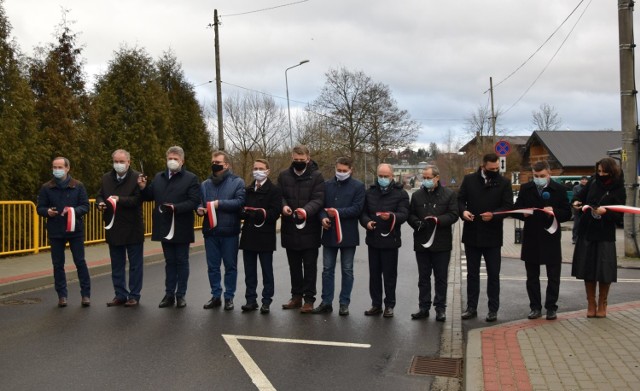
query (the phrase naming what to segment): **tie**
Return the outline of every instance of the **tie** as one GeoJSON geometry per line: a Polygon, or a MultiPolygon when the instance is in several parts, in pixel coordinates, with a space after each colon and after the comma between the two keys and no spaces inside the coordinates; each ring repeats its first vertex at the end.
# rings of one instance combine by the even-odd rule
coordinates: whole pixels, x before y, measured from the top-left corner
{"type": "Polygon", "coordinates": [[[256,188],[255,186],[256,191],[261,188],[262,185],[258,182],[256,182],[256,188]]]}

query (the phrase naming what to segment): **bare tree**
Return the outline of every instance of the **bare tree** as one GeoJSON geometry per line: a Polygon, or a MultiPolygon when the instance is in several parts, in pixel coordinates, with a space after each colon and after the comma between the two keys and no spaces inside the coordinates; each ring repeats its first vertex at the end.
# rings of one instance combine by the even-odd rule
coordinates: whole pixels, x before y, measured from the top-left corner
{"type": "MultiPolygon", "coordinates": [[[[475,153],[479,155],[486,153],[491,149],[496,140],[493,140],[493,131],[490,107],[486,106],[479,106],[475,112],[470,113],[466,120],[467,126],[467,131],[471,139],[476,138],[476,149],[475,153]]],[[[501,112],[499,110],[495,113],[496,129],[498,129],[500,116],[501,112]]]]}
{"type": "Polygon", "coordinates": [[[546,103],[540,105],[539,111],[532,111],[532,122],[534,126],[535,130],[545,130],[554,131],[559,129],[562,123],[562,121],[554,107],[546,103]]]}

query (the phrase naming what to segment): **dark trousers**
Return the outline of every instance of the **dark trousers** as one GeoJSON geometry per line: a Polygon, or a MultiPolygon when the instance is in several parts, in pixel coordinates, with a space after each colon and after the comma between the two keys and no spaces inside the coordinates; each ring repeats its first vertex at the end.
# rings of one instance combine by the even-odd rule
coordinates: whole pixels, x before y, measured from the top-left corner
{"type": "Polygon", "coordinates": [[[262,299],[262,303],[270,306],[274,292],[273,256],[273,251],[256,252],[256,251],[243,250],[243,260],[245,272],[245,277],[246,291],[245,296],[248,303],[257,303],[257,286],[258,282],[257,265],[259,259],[262,275],[263,282],[262,299]]]}
{"type": "Polygon", "coordinates": [[[369,276],[369,290],[373,307],[382,307],[383,284],[384,286],[384,302],[385,306],[393,308],[396,303],[396,294],[395,294],[397,279],[398,253],[398,248],[386,249],[379,249],[368,246],[369,276]]]}
{"type": "Polygon", "coordinates": [[[165,287],[167,296],[184,297],[186,294],[189,275],[189,251],[190,243],[176,243],[162,242],[162,246],[165,259],[165,287]]]}
{"type": "Polygon", "coordinates": [[[416,252],[416,257],[418,268],[419,278],[418,282],[419,292],[419,308],[429,310],[432,304],[431,295],[431,275],[433,270],[435,286],[435,293],[433,303],[434,307],[438,309],[445,309],[447,295],[448,269],[451,251],[432,252],[429,251],[425,252],[416,252]]]}
{"type": "MultiPolygon", "coordinates": [[[[545,302],[544,307],[548,310],[557,311],[557,302],[559,294],[561,271],[561,262],[555,262],[546,265],[547,284],[545,302]]],[[[525,262],[527,278],[526,284],[531,310],[541,310],[542,306],[541,296],[540,275],[540,269],[541,265],[530,262],[525,262]]]]}
{"type": "Polygon", "coordinates": [[[484,255],[485,264],[488,278],[487,284],[488,310],[491,312],[497,312],[499,308],[500,282],[499,277],[501,265],[501,247],[478,247],[465,245],[465,252],[467,260],[467,307],[474,310],[477,309],[480,289],[480,271],[481,259],[484,255]]]}
{"type": "Polygon", "coordinates": [[[572,242],[576,244],[578,237],[578,229],[580,221],[580,219],[583,213],[579,211],[574,210],[573,213],[574,221],[573,219],[572,236],[572,242]]]}
{"type": "Polygon", "coordinates": [[[74,264],[76,266],[81,292],[81,296],[86,297],[90,297],[91,291],[90,277],[85,258],[84,239],[84,235],[72,238],[49,238],[55,286],[58,297],[67,297],[68,295],[65,268],[65,246],[68,241],[74,264]]]}
{"type": "Polygon", "coordinates": [[[291,284],[292,285],[291,292],[292,296],[299,297],[304,297],[305,303],[314,303],[316,294],[317,266],[318,248],[301,250],[286,250],[290,270],[291,284]]]}
{"type": "Polygon", "coordinates": [[[123,300],[131,299],[140,300],[140,293],[142,288],[143,274],[143,242],[138,244],[118,245],[120,246],[109,245],[109,250],[111,259],[112,279],[116,298],[123,300]],[[126,268],[127,254],[129,261],[129,286],[127,291],[126,276],[126,268]]]}

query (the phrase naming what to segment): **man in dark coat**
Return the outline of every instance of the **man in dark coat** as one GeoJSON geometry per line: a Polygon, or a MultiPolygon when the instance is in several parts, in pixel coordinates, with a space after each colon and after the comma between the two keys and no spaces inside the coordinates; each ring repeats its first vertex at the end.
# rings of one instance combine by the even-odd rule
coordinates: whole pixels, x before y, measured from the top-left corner
{"type": "Polygon", "coordinates": [[[112,270],[112,280],[115,292],[115,297],[107,303],[108,307],[123,305],[127,307],[138,306],[143,278],[143,262],[144,226],[142,208],[142,200],[137,180],[140,173],[130,168],[130,153],[119,148],[112,153],[113,169],[102,176],[102,183],[96,201],[99,210],[103,211],[103,217],[105,224],[105,237],[109,247],[112,270]],[[125,268],[128,254],[129,262],[129,289],[127,289],[125,268]]]}
{"type": "Polygon", "coordinates": [[[469,319],[477,317],[477,309],[480,287],[480,269],[481,259],[484,255],[487,274],[488,313],[485,321],[492,322],[496,321],[499,308],[501,253],[501,247],[503,243],[503,223],[504,215],[494,215],[493,212],[508,210],[513,207],[513,194],[510,181],[499,174],[499,165],[498,156],[492,152],[483,156],[483,164],[476,173],[465,175],[458,194],[458,206],[460,215],[464,222],[462,240],[465,246],[465,251],[467,262],[467,307],[462,315],[462,319],[469,319]]]}
{"type": "Polygon", "coordinates": [[[365,316],[373,316],[381,314],[388,318],[393,317],[396,303],[396,297],[395,293],[397,280],[398,250],[401,245],[401,225],[407,221],[409,209],[409,197],[401,184],[394,181],[393,167],[388,164],[380,164],[377,169],[377,181],[365,192],[365,202],[362,214],[360,218],[360,224],[366,228],[366,242],[368,246],[369,276],[369,290],[372,302],[371,308],[365,311],[365,316]],[[382,306],[383,300],[383,283],[385,296],[384,301],[385,307],[383,312],[382,306]]]}
{"type": "Polygon", "coordinates": [[[333,311],[332,303],[334,298],[335,280],[335,270],[338,252],[340,252],[341,278],[341,289],[339,299],[339,315],[345,316],[349,314],[349,307],[354,278],[353,265],[356,248],[359,244],[359,232],[358,221],[363,208],[365,191],[364,184],[358,180],[351,177],[352,171],[352,160],[347,157],[341,157],[336,160],[335,171],[335,176],[325,182],[325,191],[324,208],[320,213],[320,217],[323,228],[322,238],[323,250],[322,301],[320,305],[313,310],[314,314],[328,313],[333,311]]]}
{"type": "Polygon", "coordinates": [[[177,308],[182,308],[186,306],[185,298],[189,273],[189,251],[190,243],[194,242],[194,213],[200,201],[200,195],[198,179],[196,175],[183,168],[184,162],[184,150],[178,146],[168,148],[166,155],[167,163],[167,169],[157,173],[152,183],[147,186],[145,176],[140,176],[138,180],[144,200],[155,200],[155,206],[153,212],[152,241],[161,241],[165,260],[165,294],[158,307],[163,308],[171,306],[175,303],[177,308]]]}
{"type": "Polygon", "coordinates": [[[281,236],[282,247],[286,249],[290,272],[292,286],[291,291],[292,296],[288,303],[283,305],[283,309],[291,309],[300,308],[301,313],[311,313],[316,294],[317,266],[318,249],[321,242],[321,225],[318,215],[323,206],[324,198],[324,180],[315,162],[311,160],[309,149],[305,146],[300,145],[293,148],[291,167],[281,172],[278,178],[278,185],[281,189],[283,198],[281,236]],[[304,296],[304,305],[301,303],[304,296]]]}
{"type": "Polygon", "coordinates": [[[526,284],[530,305],[529,319],[536,319],[540,317],[542,308],[540,278],[540,265],[546,265],[547,285],[545,301],[546,319],[551,320],[556,319],[557,306],[560,284],[562,256],[561,249],[561,231],[559,227],[554,233],[547,232],[555,218],[558,224],[569,220],[571,216],[571,209],[564,186],[550,179],[550,168],[547,161],[538,161],[532,165],[533,181],[522,185],[514,209],[533,208],[543,209],[553,212],[554,217],[540,210],[535,210],[532,215],[518,214],[514,216],[525,221],[524,226],[521,253],[521,258],[525,263],[527,279],[526,284]]]}
{"type": "Polygon", "coordinates": [[[414,249],[418,266],[419,311],[411,315],[413,319],[423,319],[428,317],[431,304],[431,274],[433,270],[435,285],[435,293],[433,304],[436,310],[436,321],[442,322],[446,320],[445,316],[448,279],[448,269],[452,247],[452,225],[456,223],[459,217],[458,213],[457,198],[454,191],[439,184],[439,171],[438,166],[428,165],[423,170],[421,187],[413,193],[410,204],[408,223],[414,230],[414,249]]]}
{"type": "Polygon", "coordinates": [[[244,220],[240,242],[240,247],[243,251],[246,291],[245,296],[247,303],[241,307],[243,312],[258,310],[257,297],[257,285],[258,281],[257,264],[259,258],[263,281],[262,300],[260,311],[263,315],[269,313],[274,293],[273,253],[276,249],[276,223],[279,218],[282,205],[282,198],[281,189],[268,178],[270,166],[266,159],[255,159],[253,166],[253,172],[254,181],[246,187],[246,205],[242,214],[244,220]]]}
{"type": "Polygon", "coordinates": [[[52,169],[53,179],[43,184],[40,190],[37,201],[37,214],[47,219],[47,230],[51,251],[55,288],[59,298],[58,307],[67,307],[67,294],[68,296],[65,268],[65,247],[68,242],[77,271],[81,292],[81,304],[84,308],[90,305],[91,286],[89,273],[85,258],[84,241],[84,225],[83,216],[89,212],[89,202],[85,186],[69,174],[70,166],[69,159],[62,157],[56,157],[52,162],[52,169]]]}

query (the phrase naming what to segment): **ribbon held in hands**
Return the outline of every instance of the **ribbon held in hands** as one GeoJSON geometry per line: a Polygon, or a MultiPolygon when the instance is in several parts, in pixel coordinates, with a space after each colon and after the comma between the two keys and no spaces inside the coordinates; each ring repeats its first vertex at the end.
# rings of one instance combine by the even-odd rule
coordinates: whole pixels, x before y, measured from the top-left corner
{"type": "Polygon", "coordinates": [[[63,214],[67,216],[66,231],[67,232],[75,232],[76,228],[76,226],[75,209],[72,207],[65,207],[63,210],[63,214]]]}
{"type": "MultiPolygon", "coordinates": [[[[608,210],[621,213],[640,214],[640,208],[638,207],[634,207],[623,205],[603,205],[599,207],[601,207],[602,207],[608,210]]],[[[589,209],[597,209],[598,207],[590,206],[591,205],[586,205],[582,207],[582,211],[584,212],[589,209]]]]}
{"type": "Polygon", "coordinates": [[[112,217],[110,222],[106,227],[105,225],[105,230],[108,230],[112,228],[114,224],[115,220],[117,202],[117,198],[112,196],[111,196],[106,199],[107,203],[111,205],[112,209],[112,217]]]}
{"type": "Polygon", "coordinates": [[[206,203],[206,206],[209,223],[210,228],[212,229],[216,227],[218,222],[217,217],[216,210],[214,206],[215,201],[211,201],[206,203]]]}
{"type": "Polygon", "coordinates": [[[301,221],[303,222],[299,223],[296,223],[296,227],[299,229],[303,229],[306,225],[307,213],[303,208],[298,208],[294,210],[294,221],[302,220],[301,221]]]}
{"type": "Polygon", "coordinates": [[[524,209],[506,210],[508,211],[491,212],[495,215],[519,213],[529,215],[533,215],[536,210],[541,211],[553,217],[553,221],[550,227],[544,229],[550,234],[554,234],[558,228],[558,223],[556,218],[554,212],[541,208],[522,208],[524,209]]]}
{"type": "Polygon", "coordinates": [[[326,213],[332,212],[334,217],[334,223],[336,234],[337,242],[338,244],[342,242],[342,232],[340,218],[338,210],[334,208],[325,208],[326,213]]]}
{"type": "Polygon", "coordinates": [[[384,212],[376,212],[376,216],[380,216],[383,214],[389,214],[392,220],[391,225],[389,232],[385,233],[381,233],[381,236],[386,237],[388,237],[393,231],[395,227],[396,219],[395,214],[392,212],[386,212],[382,211],[384,212]]]}
{"type": "Polygon", "coordinates": [[[433,243],[437,229],[438,221],[437,217],[433,216],[428,216],[423,220],[427,221],[430,220],[434,220],[435,225],[432,233],[431,236],[427,242],[421,245],[425,248],[429,248],[433,243]]]}
{"type": "Polygon", "coordinates": [[[158,207],[160,213],[162,213],[170,211],[172,214],[172,220],[170,230],[168,234],[164,238],[170,241],[173,237],[175,232],[175,209],[173,204],[163,204],[158,207]]]}
{"type": "Polygon", "coordinates": [[[263,216],[263,220],[261,224],[255,224],[254,222],[254,226],[257,228],[262,227],[266,221],[267,214],[265,209],[264,208],[260,208],[245,206],[244,209],[246,211],[256,211],[261,212],[263,216]]]}

